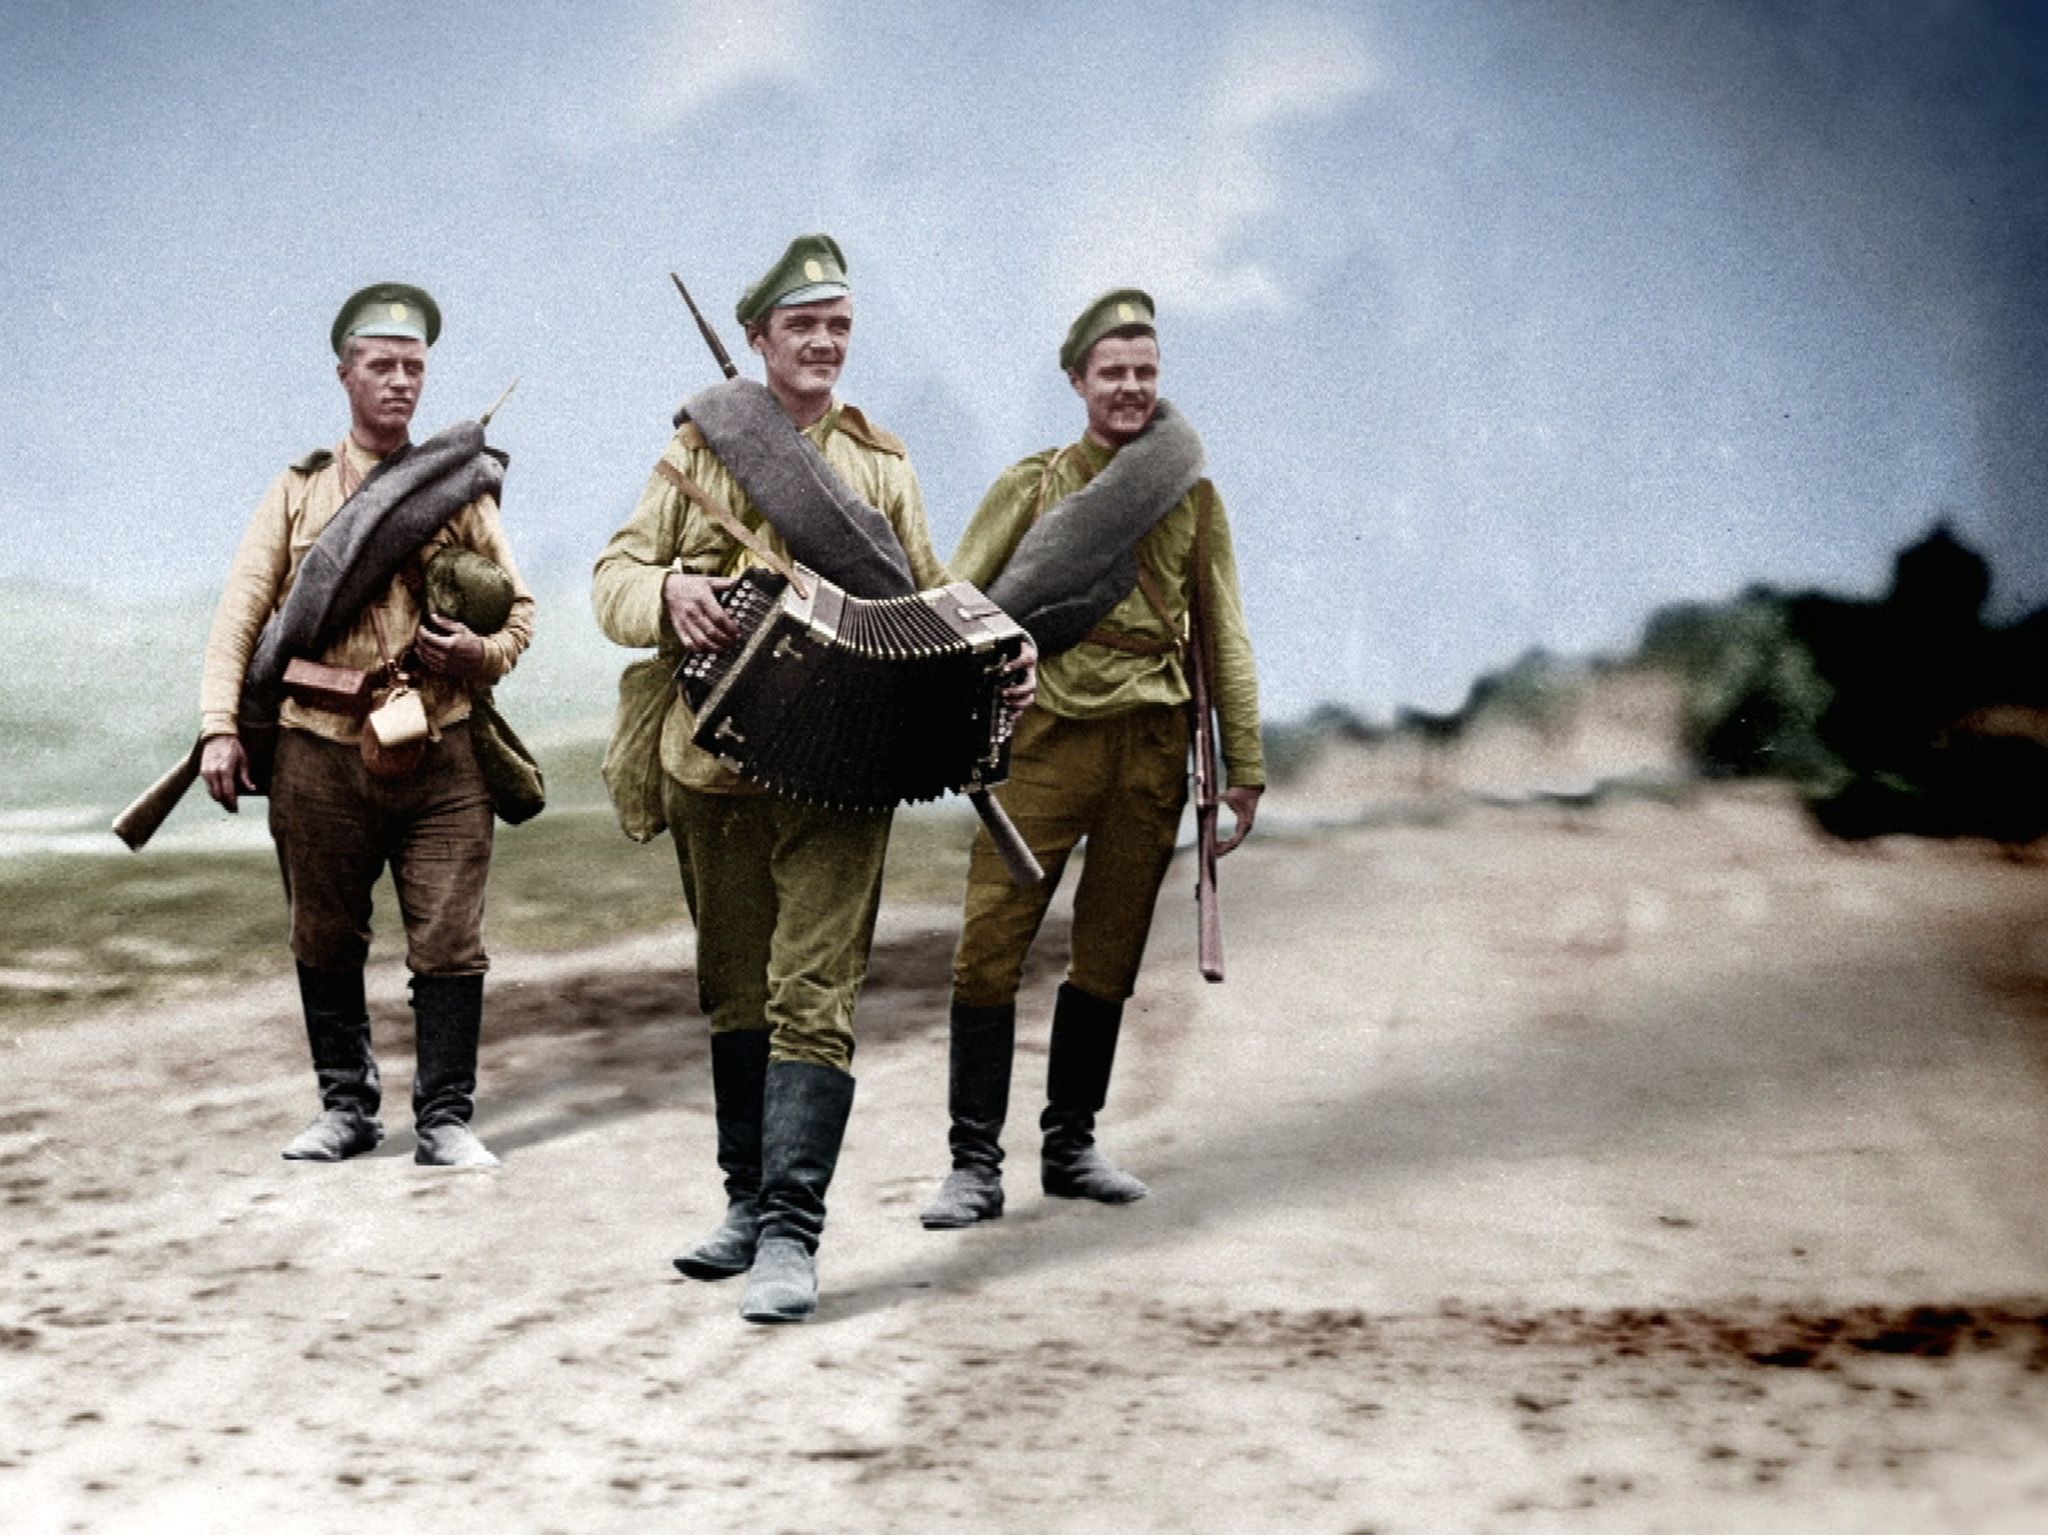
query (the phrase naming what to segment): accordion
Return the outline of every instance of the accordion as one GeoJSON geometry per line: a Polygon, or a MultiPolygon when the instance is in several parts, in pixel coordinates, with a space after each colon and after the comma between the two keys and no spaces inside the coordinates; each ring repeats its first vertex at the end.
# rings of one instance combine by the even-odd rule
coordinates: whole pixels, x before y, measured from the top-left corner
{"type": "Polygon", "coordinates": [[[757,783],[786,796],[844,808],[877,809],[961,791],[985,804],[985,791],[1008,776],[1012,720],[1002,705],[1003,668],[1021,652],[1026,632],[967,582],[909,596],[871,600],[854,597],[800,566],[795,580],[759,567],[746,570],[719,598],[742,631],[740,639],[720,652],[692,652],[674,676],[696,716],[695,743],[757,783]]]}

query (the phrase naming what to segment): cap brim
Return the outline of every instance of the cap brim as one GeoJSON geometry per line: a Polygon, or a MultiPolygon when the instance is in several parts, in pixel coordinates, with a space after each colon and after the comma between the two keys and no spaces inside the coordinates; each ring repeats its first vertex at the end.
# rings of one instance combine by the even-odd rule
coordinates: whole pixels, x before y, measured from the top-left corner
{"type": "Polygon", "coordinates": [[[775,301],[770,308],[784,308],[850,296],[850,285],[843,282],[829,281],[809,285],[793,290],[775,301]]]}
{"type": "Polygon", "coordinates": [[[370,324],[345,332],[343,339],[370,338],[384,338],[411,339],[426,343],[427,337],[423,327],[386,321],[370,324]]]}

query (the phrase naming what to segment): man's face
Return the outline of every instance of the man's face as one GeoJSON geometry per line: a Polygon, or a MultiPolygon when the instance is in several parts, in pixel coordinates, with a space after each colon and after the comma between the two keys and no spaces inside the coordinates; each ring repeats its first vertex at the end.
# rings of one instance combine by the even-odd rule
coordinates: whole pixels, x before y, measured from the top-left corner
{"type": "Polygon", "coordinates": [[[417,406],[426,371],[427,347],[421,341],[400,337],[353,338],[338,372],[350,402],[353,423],[373,439],[403,438],[417,406]]]}
{"type": "Polygon", "coordinates": [[[771,310],[749,339],[752,346],[763,357],[770,387],[779,395],[812,400],[828,396],[837,383],[846,358],[853,322],[852,298],[843,296],[825,301],[771,310]]]}
{"type": "Polygon", "coordinates": [[[1120,446],[1134,439],[1149,425],[1158,403],[1159,353],[1155,336],[1144,335],[1124,337],[1108,336],[1094,344],[1084,361],[1082,370],[1070,376],[1074,389],[1086,405],[1089,433],[1108,446],[1120,446]]]}

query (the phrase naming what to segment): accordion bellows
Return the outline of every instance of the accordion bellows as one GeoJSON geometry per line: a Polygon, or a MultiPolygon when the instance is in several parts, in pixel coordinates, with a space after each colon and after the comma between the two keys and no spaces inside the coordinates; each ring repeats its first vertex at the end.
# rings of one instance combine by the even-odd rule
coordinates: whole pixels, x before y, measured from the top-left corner
{"type": "Polygon", "coordinates": [[[718,653],[692,653],[676,671],[676,682],[697,716],[693,740],[750,779],[788,797],[851,809],[873,809],[988,789],[1008,777],[1011,723],[1001,704],[1002,668],[1021,651],[1026,633],[975,587],[965,582],[904,597],[861,600],[799,566],[797,583],[758,567],[747,571],[720,597],[742,631],[740,640],[718,653]]]}

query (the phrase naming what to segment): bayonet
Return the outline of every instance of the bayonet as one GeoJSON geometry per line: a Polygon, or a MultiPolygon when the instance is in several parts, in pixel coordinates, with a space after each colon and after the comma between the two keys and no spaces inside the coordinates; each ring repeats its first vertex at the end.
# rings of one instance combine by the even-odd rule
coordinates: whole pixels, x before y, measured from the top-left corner
{"type": "Polygon", "coordinates": [[[739,376],[738,369],[715,331],[694,301],[679,275],[671,271],[671,278],[691,313],[704,339],[727,378],[731,379],[739,376]]]}

